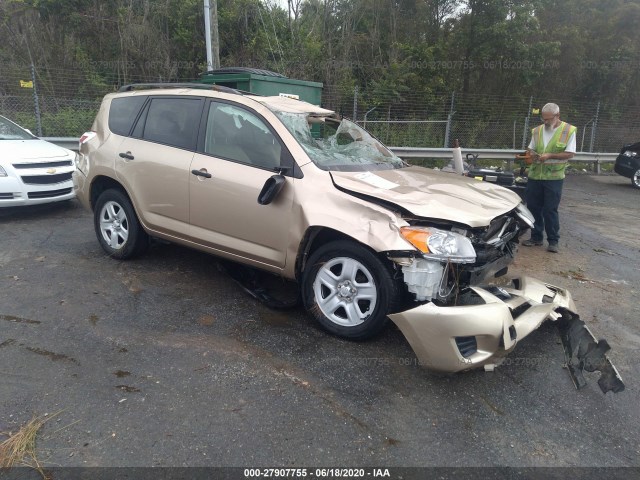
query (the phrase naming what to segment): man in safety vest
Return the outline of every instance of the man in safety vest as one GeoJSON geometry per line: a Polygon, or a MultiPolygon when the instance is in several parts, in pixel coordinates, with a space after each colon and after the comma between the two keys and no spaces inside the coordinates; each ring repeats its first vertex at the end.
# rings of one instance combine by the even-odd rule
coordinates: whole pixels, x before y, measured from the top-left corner
{"type": "Polygon", "coordinates": [[[548,103],[541,109],[541,116],[544,123],[532,130],[532,138],[528,148],[534,161],[529,167],[526,195],[527,206],[535,218],[535,222],[530,239],[523,242],[525,246],[543,245],[543,232],[546,231],[548,246],[547,251],[558,253],[559,231],[560,227],[558,209],[560,203],[565,171],[569,159],[573,157],[576,151],[576,127],[560,120],[559,115],[559,105],[552,103],[548,103]]]}

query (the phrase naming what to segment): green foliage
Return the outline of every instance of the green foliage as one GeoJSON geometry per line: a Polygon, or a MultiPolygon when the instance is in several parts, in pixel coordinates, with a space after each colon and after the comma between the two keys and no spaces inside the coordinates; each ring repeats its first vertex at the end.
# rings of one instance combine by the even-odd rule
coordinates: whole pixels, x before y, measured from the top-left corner
{"type": "MultiPolygon", "coordinates": [[[[455,92],[464,100],[455,109],[463,112],[465,95],[508,96],[526,105],[529,98],[600,99],[607,104],[636,105],[640,102],[639,78],[640,50],[636,29],[640,19],[640,4],[623,0],[354,0],[292,0],[292,16],[272,0],[227,0],[218,3],[220,54],[222,66],[247,66],[274,70],[294,78],[324,82],[333,88],[335,108],[350,115],[353,89],[359,87],[359,114],[376,107],[370,119],[415,118],[416,98],[420,98],[422,110],[448,110],[435,99],[455,92]]],[[[206,59],[202,0],[4,0],[0,2],[0,94],[22,96],[17,79],[29,80],[29,64],[35,63],[40,94],[61,98],[98,98],[125,83],[137,81],[169,81],[195,79],[203,71],[206,59]]],[[[501,115],[503,106],[490,99],[475,113],[473,129],[467,129],[465,143],[483,144],[494,125],[491,119],[501,115]]],[[[401,138],[388,131],[389,138],[413,144],[420,134],[407,130],[401,138]]],[[[435,146],[441,142],[441,132],[422,132],[435,146]]],[[[610,109],[612,118],[625,118],[626,109],[610,109]]]]}
{"type": "MultiPolygon", "coordinates": [[[[99,104],[96,104],[95,108],[84,108],[68,107],[62,108],[56,112],[45,112],[41,114],[42,136],[80,137],[83,132],[90,130],[98,110],[99,104]]],[[[15,122],[37,135],[37,121],[33,111],[23,111],[14,113],[11,119],[15,122]]]]}

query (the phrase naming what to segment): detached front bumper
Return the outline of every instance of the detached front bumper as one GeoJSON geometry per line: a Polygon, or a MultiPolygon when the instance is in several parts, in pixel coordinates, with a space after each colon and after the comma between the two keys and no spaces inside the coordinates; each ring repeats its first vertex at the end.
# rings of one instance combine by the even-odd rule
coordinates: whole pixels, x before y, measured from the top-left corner
{"type": "Polygon", "coordinates": [[[547,320],[558,320],[562,315],[556,311],[564,309],[576,314],[576,308],[570,293],[566,290],[529,277],[513,278],[509,287],[471,287],[474,293],[470,304],[442,307],[429,303],[400,313],[388,315],[404,334],[417,356],[420,364],[430,369],[445,372],[456,372],[499,363],[503,357],[513,349],[517,343],[547,320]]]}
{"type": "Polygon", "coordinates": [[[445,372],[457,372],[483,366],[495,366],[500,364],[505,356],[525,337],[547,320],[556,322],[564,348],[567,369],[577,389],[587,385],[582,372],[601,372],[598,383],[603,393],[610,391],[617,393],[624,390],[625,386],[617,370],[605,353],[611,348],[605,340],[597,340],[578,315],[570,293],[566,290],[529,277],[513,278],[509,286],[472,287],[472,294],[467,296],[456,306],[440,307],[432,303],[425,304],[410,310],[389,316],[400,328],[415,352],[421,365],[433,370],[445,372]]]}

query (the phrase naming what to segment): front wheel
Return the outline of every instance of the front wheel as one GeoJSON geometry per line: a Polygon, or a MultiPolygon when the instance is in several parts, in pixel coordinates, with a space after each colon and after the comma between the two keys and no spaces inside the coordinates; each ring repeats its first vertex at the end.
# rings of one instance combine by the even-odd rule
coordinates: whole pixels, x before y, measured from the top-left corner
{"type": "Polygon", "coordinates": [[[102,248],[109,256],[119,259],[129,259],[141,254],[147,247],[149,243],[148,236],[141,226],[129,198],[121,190],[109,189],[101,193],[96,202],[94,210],[94,226],[98,240],[102,248]]]}
{"type": "Polygon", "coordinates": [[[324,329],[341,337],[359,340],[369,338],[379,333],[387,325],[387,315],[395,308],[400,297],[398,282],[394,279],[392,270],[371,251],[353,242],[345,241],[335,241],[321,247],[310,257],[302,279],[302,291],[305,308],[314,316],[324,329]]]}
{"type": "Polygon", "coordinates": [[[639,169],[637,170],[636,170],[631,178],[631,182],[634,187],[640,189],[640,169],[639,169]]]}

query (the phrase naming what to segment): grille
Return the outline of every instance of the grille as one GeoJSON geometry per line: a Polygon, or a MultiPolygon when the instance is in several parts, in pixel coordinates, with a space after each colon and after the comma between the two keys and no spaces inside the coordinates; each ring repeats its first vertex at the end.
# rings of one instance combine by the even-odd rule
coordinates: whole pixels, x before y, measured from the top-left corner
{"type": "Polygon", "coordinates": [[[13,167],[17,169],[47,168],[60,167],[68,166],[72,166],[73,164],[71,160],[65,160],[65,161],[44,162],[44,163],[40,162],[36,163],[21,163],[13,164],[13,167]]]}
{"type": "Polygon", "coordinates": [[[49,198],[62,196],[72,192],[72,188],[68,188],[64,189],[54,190],[49,191],[37,192],[28,192],[28,198],[33,199],[49,198]]]}
{"type": "Polygon", "coordinates": [[[14,198],[14,194],[12,193],[0,193],[0,199],[12,199],[14,198]]]}
{"type": "Polygon", "coordinates": [[[473,354],[477,352],[477,342],[475,336],[470,336],[468,337],[455,337],[455,341],[457,346],[460,353],[464,358],[468,358],[473,354]]]}
{"type": "Polygon", "coordinates": [[[44,185],[60,183],[72,179],[72,172],[67,173],[48,175],[44,175],[22,176],[22,179],[25,184],[38,185],[44,185]]]}

